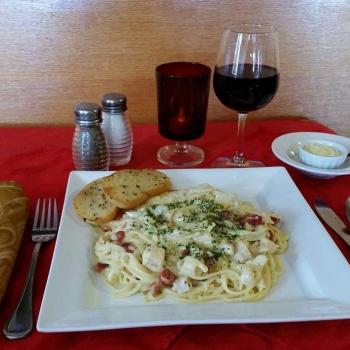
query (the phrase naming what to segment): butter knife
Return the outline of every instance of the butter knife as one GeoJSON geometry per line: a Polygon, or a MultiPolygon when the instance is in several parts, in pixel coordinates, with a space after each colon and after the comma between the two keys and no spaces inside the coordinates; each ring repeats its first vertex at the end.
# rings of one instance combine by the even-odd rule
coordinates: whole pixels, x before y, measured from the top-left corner
{"type": "Polygon", "coordinates": [[[342,238],[350,247],[350,236],[349,231],[344,223],[332,209],[321,199],[317,198],[314,203],[315,207],[316,210],[318,214],[328,226],[329,226],[342,238]]]}

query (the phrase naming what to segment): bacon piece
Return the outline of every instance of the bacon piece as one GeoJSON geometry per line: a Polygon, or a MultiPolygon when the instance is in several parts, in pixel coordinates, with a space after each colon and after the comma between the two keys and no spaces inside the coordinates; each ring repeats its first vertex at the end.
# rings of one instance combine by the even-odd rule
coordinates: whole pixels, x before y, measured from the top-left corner
{"type": "Polygon", "coordinates": [[[275,243],[277,243],[277,239],[274,237],[273,232],[272,230],[268,230],[268,232],[266,236],[268,239],[275,243]]]}
{"type": "Polygon", "coordinates": [[[189,255],[190,255],[190,253],[189,249],[185,248],[183,248],[179,253],[180,258],[183,258],[189,255]]]}
{"type": "Polygon", "coordinates": [[[123,243],[123,241],[125,237],[125,231],[117,231],[116,234],[116,240],[110,241],[113,243],[117,245],[122,246],[125,250],[125,251],[129,253],[133,253],[134,252],[136,248],[135,247],[132,243],[128,243],[128,242],[123,243]]]}
{"type": "Polygon", "coordinates": [[[142,293],[146,294],[151,293],[152,295],[156,295],[160,294],[165,287],[169,287],[172,286],[177,277],[169,268],[164,268],[161,272],[156,281],[155,281],[142,293]]]}
{"type": "Polygon", "coordinates": [[[150,285],[143,293],[144,294],[149,294],[149,293],[153,295],[159,295],[162,291],[164,288],[163,284],[162,283],[159,278],[156,281],[151,284],[150,285]]]}
{"type": "Polygon", "coordinates": [[[262,216],[255,214],[247,213],[240,218],[240,223],[241,225],[248,224],[255,227],[264,223],[263,218],[262,216]]]}
{"type": "Polygon", "coordinates": [[[203,261],[204,259],[204,263],[208,268],[208,273],[211,273],[215,271],[215,269],[216,261],[214,257],[211,257],[207,255],[205,257],[204,255],[203,261]]]}
{"type": "Polygon", "coordinates": [[[125,235],[125,231],[117,231],[116,234],[116,239],[118,243],[122,243],[123,239],[124,241],[125,235]]]}
{"type": "Polygon", "coordinates": [[[98,262],[95,265],[95,269],[97,272],[101,272],[102,271],[109,266],[109,264],[98,262]]]}
{"type": "Polygon", "coordinates": [[[125,243],[121,245],[125,250],[125,251],[129,253],[133,253],[135,250],[135,248],[133,244],[131,243],[125,243]]]}
{"type": "Polygon", "coordinates": [[[123,215],[125,212],[125,210],[121,209],[119,209],[116,214],[115,218],[114,219],[116,220],[121,219],[123,215]]]}
{"type": "Polygon", "coordinates": [[[177,277],[176,276],[169,268],[166,268],[162,270],[159,277],[161,282],[164,286],[172,286],[177,277]]]}
{"type": "Polygon", "coordinates": [[[276,217],[271,216],[271,219],[274,225],[280,222],[280,219],[276,217]]]}

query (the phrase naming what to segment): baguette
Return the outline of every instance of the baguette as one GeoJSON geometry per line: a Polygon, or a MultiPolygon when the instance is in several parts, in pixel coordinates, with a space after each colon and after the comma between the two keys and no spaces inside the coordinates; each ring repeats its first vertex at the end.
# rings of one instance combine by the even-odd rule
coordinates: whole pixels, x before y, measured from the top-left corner
{"type": "Polygon", "coordinates": [[[100,225],[109,222],[115,218],[119,210],[116,203],[111,199],[107,197],[103,191],[102,182],[103,184],[103,179],[99,179],[92,182],[87,185],[77,194],[73,200],[73,206],[76,213],[86,222],[92,225],[100,225]]]}
{"type": "Polygon", "coordinates": [[[135,169],[127,169],[123,170],[117,171],[111,175],[104,178],[103,181],[103,192],[114,201],[120,209],[133,209],[146,202],[149,197],[169,191],[171,187],[171,182],[167,175],[159,171],[150,169],[137,170],[135,169]]]}

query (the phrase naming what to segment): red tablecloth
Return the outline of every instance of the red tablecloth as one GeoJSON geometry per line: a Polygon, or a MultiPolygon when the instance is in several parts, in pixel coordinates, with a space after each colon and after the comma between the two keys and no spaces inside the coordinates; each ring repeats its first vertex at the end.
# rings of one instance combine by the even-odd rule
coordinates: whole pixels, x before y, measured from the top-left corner
{"type": "MultiPolygon", "coordinates": [[[[34,331],[24,339],[10,341],[0,335],[0,349],[143,349],[302,349],[350,349],[350,320],[326,321],[291,323],[223,325],[181,326],[130,329],[106,331],[46,334],[34,331]]],[[[22,184],[27,195],[31,200],[31,213],[36,197],[41,196],[57,196],[61,208],[69,172],[74,169],[71,157],[71,144],[73,127],[21,127],[19,128],[0,128],[0,180],[17,180],[22,184]]],[[[263,160],[267,166],[283,165],[271,152],[271,143],[275,137],[285,133],[304,131],[332,132],[328,128],[313,121],[286,119],[247,122],[246,153],[248,158],[263,160]]],[[[306,177],[292,168],[286,168],[309,203],[318,195],[326,199],[344,221],[346,220],[344,210],[344,201],[350,194],[350,185],[349,176],[343,176],[328,180],[318,180],[306,177]]],[[[129,167],[142,168],[142,167],[165,168],[155,158],[157,148],[169,142],[159,136],[156,125],[135,125],[133,129],[135,142],[133,157],[129,167]]],[[[27,229],[6,294],[0,307],[1,327],[15,306],[20,293],[23,287],[33,247],[30,238],[30,229],[27,229]]],[[[206,160],[200,167],[209,167],[211,162],[219,155],[232,155],[235,123],[217,123],[208,123],[205,135],[194,143],[204,148],[206,153],[206,160]]],[[[55,243],[51,242],[42,247],[37,268],[34,291],[34,316],[36,321],[39,310],[55,243]]],[[[346,258],[350,261],[350,249],[336,234],[328,231],[346,258]]]]}

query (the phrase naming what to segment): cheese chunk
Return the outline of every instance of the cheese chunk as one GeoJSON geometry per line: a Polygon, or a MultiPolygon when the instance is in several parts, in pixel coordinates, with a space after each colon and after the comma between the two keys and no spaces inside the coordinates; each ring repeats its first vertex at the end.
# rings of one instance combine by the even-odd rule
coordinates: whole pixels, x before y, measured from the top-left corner
{"type": "Polygon", "coordinates": [[[176,292],[181,294],[190,291],[191,283],[188,277],[181,277],[177,279],[176,279],[173,285],[172,289],[176,292]]]}
{"type": "Polygon", "coordinates": [[[190,256],[186,256],[186,257],[178,262],[178,265],[179,275],[194,278],[200,276],[204,273],[208,273],[208,267],[200,261],[190,256]]]}
{"type": "Polygon", "coordinates": [[[147,247],[144,251],[142,255],[142,265],[143,265],[149,269],[154,272],[160,272],[162,269],[164,264],[165,256],[165,251],[163,248],[157,247],[147,247]]]}

